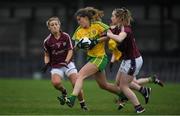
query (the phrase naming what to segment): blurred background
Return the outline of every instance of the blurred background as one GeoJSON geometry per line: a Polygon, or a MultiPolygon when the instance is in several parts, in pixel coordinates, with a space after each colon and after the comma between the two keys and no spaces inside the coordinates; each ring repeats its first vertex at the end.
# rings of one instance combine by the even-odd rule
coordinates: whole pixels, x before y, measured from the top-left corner
{"type": "MultiPolygon", "coordinates": [[[[159,74],[161,79],[166,82],[180,82],[180,20],[180,1],[174,0],[72,0],[74,1],[68,0],[18,0],[14,1],[8,0],[1,0],[0,3],[0,78],[10,78],[33,79],[46,79],[50,77],[49,73],[43,74],[39,71],[43,65],[43,42],[49,33],[45,23],[47,19],[53,16],[58,16],[62,23],[62,30],[72,35],[78,25],[74,17],[74,13],[81,7],[92,6],[99,9],[104,11],[105,16],[103,18],[103,23],[109,24],[110,22],[111,13],[114,8],[125,7],[131,11],[134,18],[134,22],[132,24],[135,34],[136,41],[140,49],[144,59],[144,63],[140,75],[143,75],[155,73],[159,74]]],[[[78,68],[78,69],[83,65],[84,61],[84,51],[79,51],[75,55],[75,62],[78,68]]],[[[113,68],[114,72],[110,72],[107,66],[107,73],[108,79],[114,79],[117,70],[119,66],[119,63],[116,63],[113,68]]],[[[110,56],[109,52],[106,53],[110,56]]]]}

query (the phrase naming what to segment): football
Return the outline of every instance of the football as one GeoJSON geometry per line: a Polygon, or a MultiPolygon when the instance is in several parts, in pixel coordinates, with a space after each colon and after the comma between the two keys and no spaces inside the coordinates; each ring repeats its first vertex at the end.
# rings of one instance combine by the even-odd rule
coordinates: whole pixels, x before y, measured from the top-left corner
{"type": "Polygon", "coordinates": [[[90,43],[91,45],[91,40],[88,38],[87,37],[83,37],[82,40],[81,38],[77,44],[77,47],[81,49],[87,49],[85,50],[89,49],[90,43]]]}
{"type": "Polygon", "coordinates": [[[91,44],[91,40],[90,42],[89,38],[85,37],[83,38],[82,39],[82,44],[86,44],[90,45],[91,44]]]}

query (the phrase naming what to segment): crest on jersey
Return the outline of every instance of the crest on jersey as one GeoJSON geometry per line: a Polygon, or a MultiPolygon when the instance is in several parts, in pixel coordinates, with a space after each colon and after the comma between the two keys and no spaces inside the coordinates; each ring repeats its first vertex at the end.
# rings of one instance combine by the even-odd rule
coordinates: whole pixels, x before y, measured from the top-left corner
{"type": "Polygon", "coordinates": [[[92,30],[92,34],[95,35],[96,35],[96,30],[92,30]]]}
{"type": "Polygon", "coordinates": [[[61,43],[56,43],[56,44],[58,47],[58,49],[61,45],[61,43]]]}
{"type": "Polygon", "coordinates": [[[63,46],[66,46],[66,42],[63,42],[63,46]]]}

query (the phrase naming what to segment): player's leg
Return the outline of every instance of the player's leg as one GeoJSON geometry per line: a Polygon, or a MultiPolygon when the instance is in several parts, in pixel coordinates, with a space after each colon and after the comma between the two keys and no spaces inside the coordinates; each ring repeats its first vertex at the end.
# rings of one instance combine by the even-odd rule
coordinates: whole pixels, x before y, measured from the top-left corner
{"type": "MultiPolygon", "coordinates": [[[[152,88],[148,87],[141,86],[133,81],[129,84],[129,86],[130,88],[139,92],[142,94],[145,100],[146,105],[147,104],[149,100],[150,96],[151,89],[152,88]]],[[[121,95],[116,101],[116,102],[119,106],[118,105],[118,110],[122,109],[127,101],[128,101],[128,98],[123,95],[123,93],[121,93],[121,95]]]]}
{"type": "Polygon", "coordinates": [[[98,72],[95,74],[95,78],[100,88],[108,91],[112,93],[117,95],[118,97],[118,99],[115,99],[115,103],[119,104],[118,105],[118,108],[119,110],[123,108],[125,103],[128,99],[127,98],[121,91],[119,87],[117,85],[119,84],[114,84],[107,82],[105,72],[98,72]]]}
{"type": "Polygon", "coordinates": [[[97,71],[94,75],[97,82],[99,86],[99,87],[112,93],[113,93],[117,94],[119,91],[118,87],[114,84],[110,83],[107,82],[105,71],[106,66],[108,62],[107,56],[105,56],[101,58],[98,58],[91,62],[94,62],[98,68],[98,73],[97,71]]]}
{"type": "Polygon", "coordinates": [[[158,85],[162,87],[164,86],[164,84],[159,78],[156,74],[155,74],[141,78],[135,80],[135,82],[141,85],[148,83],[153,83],[158,85]]]}
{"type": "Polygon", "coordinates": [[[145,111],[145,110],[141,105],[137,97],[133,91],[129,88],[129,83],[131,83],[133,79],[133,77],[126,74],[122,72],[120,72],[121,74],[120,78],[119,76],[120,80],[120,88],[128,99],[130,100],[134,107],[137,113],[141,113],[145,111]]]}
{"type": "MultiPolygon", "coordinates": [[[[87,109],[88,111],[88,108],[85,102],[83,91],[82,89],[78,95],[78,98],[81,108],[86,111],[87,109]]],[[[72,84],[73,87],[73,89],[77,78],[77,74],[75,73],[74,73],[70,75],[69,78],[72,84]]]]}
{"type": "Polygon", "coordinates": [[[77,79],[72,93],[68,99],[67,98],[66,102],[69,107],[73,107],[73,106],[75,102],[76,98],[80,92],[82,88],[84,79],[94,74],[98,71],[98,69],[96,65],[89,62],[81,68],[78,74],[78,78],[77,79]]]}
{"type": "Polygon", "coordinates": [[[122,60],[120,67],[117,74],[117,78],[120,78],[118,79],[120,84],[119,85],[120,88],[128,99],[129,99],[134,106],[137,113],[141,113],[145,111],[145,110],[141,105],[134,92],[130,89],[130,85],[133,81],[134,78],[138,73],[141,68],[143,62],[142,57],[139,57],[139,58],[128,60],[122,60]]]}
{"type": "MultiPolygon", "coordinates": [[[[77,70],[73,62],[72,62],[70,63],[69,63],[68,67],[69,67],[66,71],[66,75],[67,75],[74,89],[74,86],[77,79],[77,70]]],[[[88,108],[85,102],[84,97],[83,91],[82,89],[78,95],[78,98],[81,108],[86,111],[88,110],[88,108]]]]}
{"type": "MultiPolygon", "coordinates": [[[[128,99],[121,90],[121,94],[120,92],[117,99],[115,99],[115,102],[118,106],[118,110],[121,110],[125,105],[125,104],[128,100],[128,99]]],[[[120,83],[120,77],[119,79],[120,74],[118,75],[116,75],[115,83],[117,87],[118,85],[119,90],[120,88],[119,89],[120,83]]]]}
{"type": "Polygon", "coordinates": [[[67,97],[67,91],[63,85],[62,82],[61,78],[63,78],[63,73],[62,68],[58,69],[52,69],[51,72],[51,80],[52,84],[55,88],[61,92],[61,95],[58,97],[57,97],[60,102],[61,105],[64,105],[65,103],[64,99],[67,97]]]}
{"type": "Polygon", "coordinates": [[[100,88],[108,91],[112,93],[116,94],[120,93],[120,88],[119,90],[118,86],[115,85],[115,84],[107,82],[106,75],[105,76],[105,71],[101,71],[103,72],[98,72],[95,74],[95,78],[100,88]]]}
{"type": "Polygon", "coordinates": [[[142,94],[145,100],[146,105],[147,104],[149,100],[150,97],[151,89],[152,88],[148,87],[141,86],[135,82],[134,83],[134,79],[129,85],[130,85],[130,88],[139,92],[142,94]]]}

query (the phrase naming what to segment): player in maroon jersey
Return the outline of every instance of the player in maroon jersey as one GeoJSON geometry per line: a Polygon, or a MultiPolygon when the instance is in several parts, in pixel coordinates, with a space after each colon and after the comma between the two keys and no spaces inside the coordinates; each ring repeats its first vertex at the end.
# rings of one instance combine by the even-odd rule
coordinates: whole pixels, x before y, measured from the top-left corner
{"type": "MultiPolygon", "coordinates": [[[[137,113],[141,113],[145,111],[145,110],[141,105],[134,92],[130,89],[130,85],[133,81],[135,77],[138,73],[142,65],[143,61],[141,55],[137,46],[135,42],[135,39],[131,28],[130,23],[132,19],[131,14],[129,10],[125,8],[119,8],[113,10],[111,19],[114,26],[115,25],[116,25],[115,30],[113,33],[110,29],[107,33],[107,36],[112,39],[119,43],[118,48],[122,53],[122,61],[116,77],[117,84],[120,88],[121,90],[124,94],[131,102],[134,106],[137,113]]],[[[149,88],[147,88],[146,93],[148,98],[148,93],[150,93],[151,89],[149,88]]]]}
{"type": "MultiPolygon", "coordinates": [[[[153,83],[158,85],[162,87],[164,86],[163,82],[159,79],[158,80],[158,75],[154,74],[147,76],[143,76],[143,78],[134,79],[133,81],[140,85],[142,85],[148,83],[153,83]]],[[[111,29],[109,30],[111,30],[113,34],[117,34],[118,36],[119,32],[120,34],[121,28],[116,27],[118,26],[111,26],[111,29]]],[[[112,69],[112,65],[117,59],[114,58],[112,54],[111,62],[110,65],[111,63],[110,70],[112,70],[111,67],[112,69]]],[[[121,56],[119,59],[120,62],[121,58],[121,56]]],[[[117,51],[122,52],[120,50],[117,51]]]]}
{"type": "MultiPolygon", "coordinates": [[[[61,105],[63,105],[65,104],[65,100],[67,96],[67,91],[63,85],[61,80],[64,76],[64,74],[66,75],[74,87],[77,77],[77,70],[75,66],[74,62],[72,62],[73,50],[73,46],[69,35],[61,30],[61,25],[60,21],[58,17],[50,17],[47,22],[47,26],[50,32],[49,36],[44,40],[44,62],[45,64],[44,71],[46,71],[48,66],[52,67],[51,68],[51,81],[54,87],[62,93],[62,96],[59,96],[58,99],[59,100],[61,105]]],[[[78,96],[78,98],[80,102],[81,108],[84,110],[88,110],[83,97],[83,92],[82,89],[78,96]]]]}
{"type": "MultiPolygon", "coordinates": [[[[157,75],[155,74],[151,74],[153,75],[145,76],[142,78],[137,78],[139,79],[133,78],[135,79],[131,82],[130,87],[130,88],[138,91],[142,94],[145,99],[145,103],[147,104],[149,100],[149,96],[150,94],[149,92],[150,88],[142,86],[143,85],[147,83],[153,83],[159,85],[163,87],[164,84],[163,84],[161,80],[159,80],[157,75]]],[[[123,93],[121,97],[120,95],[119,97],[116,101],[116,102],[119,106],[118,109],[119,109],[123,108],[125,103],[128,99],[127,98],[123,96],[123,93]]],[[[116,26],[111,26],[111,29],[110,29],[112,33],[117,35],[121,32],[121,28],[119,28],[116,26]]],[[[112,50],[112,54],[113,54],[111,60],[111,61],[110,65],[111,64],[118,60],[117,58],[116,60],[114,56],[113,58],[113,55],[115,55],[113,51],[112,50]]],[[[116,41],[116,46],[111,45],[111,49],[110,47],[111,50],[113,46],[114,47],[113,50],[118,45],[116,41]]],[[[112,40],[111,43],[109,41],[109,45],[112,44],[112,40]]],[[[121,58],[120,56],[119,61],[121,61],[122,56],[121,58]]],[[[119,49],[118,51],[120,52],[119,49]]],[[[112,68],[111,66],[110,68],[112,68]]]]}

